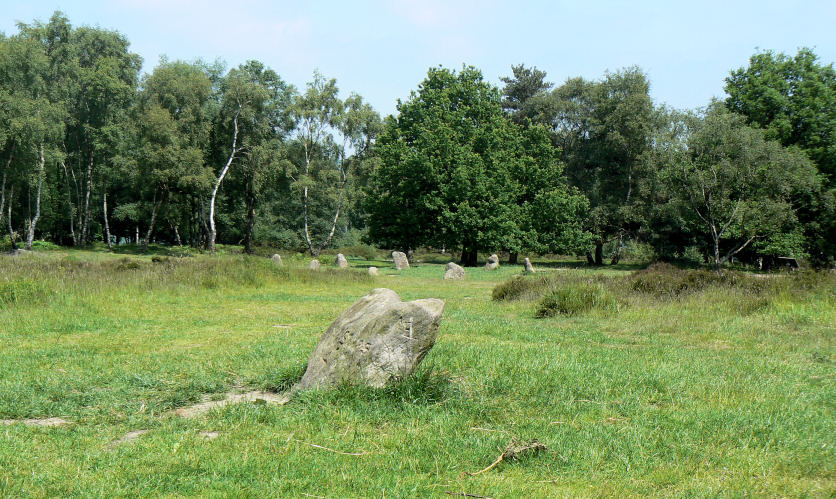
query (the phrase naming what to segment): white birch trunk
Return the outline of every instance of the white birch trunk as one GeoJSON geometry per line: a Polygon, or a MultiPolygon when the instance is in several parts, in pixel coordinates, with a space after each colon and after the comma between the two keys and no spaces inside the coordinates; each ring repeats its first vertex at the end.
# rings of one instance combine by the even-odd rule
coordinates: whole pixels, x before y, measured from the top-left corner
{"type": "Polygon", "coordinates": [[[36,195],[36,205],[35,214],[29,224],[26,242],[26,250],[31,250],[32,245],[34,238],[35,228],[40,216],[40,206],[45,164],[44,151],[43,143],[41,142],[39,150],[38,169],[37,173],[38,177],[38,181],[36,195]]]}
{"type": "Polygon", "coordinates": [[[208,246],[211,253],[214,253],[217,231],[214,219],[215,209],[215,203],[218,191],[222,182],[230,167],[237,153],[238,121],[241,105],[240,104],[233,120],[234,129],[231,153],[216,182],[211,196],[209,213],[210,231],[208,246]]]}

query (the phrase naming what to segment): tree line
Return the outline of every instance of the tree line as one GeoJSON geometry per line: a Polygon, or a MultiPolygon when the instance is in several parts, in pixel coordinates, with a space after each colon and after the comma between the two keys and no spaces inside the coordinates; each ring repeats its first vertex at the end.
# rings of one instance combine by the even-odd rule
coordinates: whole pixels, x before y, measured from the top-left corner
{"type": "Polygon", "coordinates": [[[392,115],[384,119],[358,94],[342,96],[336,82],[316,72],[302,90],[286,82],[275,71],[254,60],[228,70],[220,63],[172,61],[163,58],[150,74],[140,75],[142,61],[119,32],[73,25],[58,12],[46,23],[18,24],[18,34],[0,37],[0,223],[9,244],[30,247],[35,238],[71,245],[161,242],[214,250],[216,243],[241,244],[248,253],[259,243],[318,254],[327,247],[366,243],[409,251],[423,246],[460,251],[463,264],[475,265],[479,251],[508,251],[513,261],[520,252],[585,254],[590,264],[617,263],[630,243],[643,242],[660,258],[678,258],[695,252],[718,268],[734,257],[750,261],[763,256],[805,256],[818,265],[832,264],[836,250],[836,79],[832,65],[822,65],[808,48],[793,57],[762,51],[726,79],[726,101],[712,101],[698,111],[675,110],[652,102],[648,78],[638,67],[626,68],[593,80],[572,77],[557,87],[537,67],[514,66],[501,89],[486,81],[478,69],[464,65],[459,71],[436,66],[392,115]]]}

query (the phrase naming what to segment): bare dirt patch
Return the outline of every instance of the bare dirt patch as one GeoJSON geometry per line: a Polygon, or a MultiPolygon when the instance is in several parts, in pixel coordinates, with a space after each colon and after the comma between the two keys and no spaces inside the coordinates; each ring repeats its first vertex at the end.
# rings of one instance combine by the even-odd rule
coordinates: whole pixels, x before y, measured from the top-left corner
{"type": "Polygon", "coordinates": [[[218,400],[209,400],[190,406],[179,408],[173,411],[175,415],[186,418],[192,418],[206,413],[216,408],[220,408],[228,405],[247,402],[277,404],[280,405],[286,404],[290,399],[290,395],[259,391],[253,391],[249,392],[241,393],[232,392],[226,394],[225,398],[218,400]]]}
{"type": "Polygon", "coordinates": [[[63,426],[71,423],[63,418],[55,417],[50,418],[42,418],[20,419],[10,419],[0,420],[0,424],[7,425],[22,424],[29,426],[54,427],[63,426]]]}
{"type": "Polygon", "coordinates": [[[136,439],[145,434],[150,430],[142,429],[129,432],[122,437],[119,438],[108,444],[108,448],[111,449],[128,442],[136,439]]]}

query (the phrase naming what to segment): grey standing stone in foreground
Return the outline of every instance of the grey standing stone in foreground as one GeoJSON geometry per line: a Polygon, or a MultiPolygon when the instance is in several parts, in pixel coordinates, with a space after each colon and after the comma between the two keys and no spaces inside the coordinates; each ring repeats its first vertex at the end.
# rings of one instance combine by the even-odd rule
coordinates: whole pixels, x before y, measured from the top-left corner
{"type": "Polygon", "coordinates": [[[493,270],[499,267],[499,259],[498,255],[494,254],[492,254],[488,259],[486,264],[485,267],[486,270],[493,270]]]}
{"type": "Polygon", "coordinates": [[[405,378],[414,371],[435,342],[445,302],[437,299],[426,299],[404,302],[393,290],[378,288],[361,298],[332,323],[309,358],[306,371],[294,390],[316,387],[332,387],[343,382],[355,382],[381,388],[394,380],[405,378]]]}
{"type": "Polygon", "coordinates": [[[534,273],[536,272],[529,259],[530,258],[525,258],[524,262],[525,268],[525,272],[528,273],[534,273]]]}
{"type": "Polygon", "coordinates": [[[443,279],[462,280],[465,278],[465,269],[462,267],[452,262],[449,262],[446,267],[446,271],[444,275],[443,279]]]}
{"type": "Polygon", "coordinates": [[[308,266],[309,270],[320,270],[321,266],[321,262],[317,259],[313,259],[308,266]]]}
{"type": "Polygon", "coordinates": [[[347,268],[349,265],[346,259],[342,253],[339,253],[336,258],[336,263],[339,268],[347,268]]]}
{"type": "Polygon", "coordinates": [[[368,274],[371,276],[378,276],[379,274],[378,268],[373,266],[372,266],[368,268],[368,274]]]}
{"type": "Polygon", "coordinates": [[[281,257],[279,254],[274,254],[271,258],[271,260],[275,265],[279,266],[283,266],[283,262],[281,257]]]}
{"type": "Polygon", "coordinates": [[[395,250],[392,254],[394,265],[397,270],[401,270],[406,269],[410,267],[408,259],[405,253],[396,251],[395,250]]]}

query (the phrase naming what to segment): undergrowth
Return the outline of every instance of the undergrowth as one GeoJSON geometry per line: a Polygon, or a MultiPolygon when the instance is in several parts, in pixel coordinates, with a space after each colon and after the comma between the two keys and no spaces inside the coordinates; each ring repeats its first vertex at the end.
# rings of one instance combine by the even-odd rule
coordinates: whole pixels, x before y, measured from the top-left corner
{"type": "Polygon", "coordinates": [[[790,296],[797,298],[806,293],[828,292],[836,294],[836,277],[831,273],[808,270],[785,274],[754,275],[731,270],[718,273],[701,269],[682,269],[666,263],[657,263],[624,277],[615,277],[577,273],[555,273],[532,276],[517,276],[494,287],[491,298],[496,301],[537,301],[534,314],[540,318],[558,315],[575,315],[597,310],[603,312],[617,312],[623,307],[639,304],[643,306],[688,299],[697,297],[708,303],[721,300],[738,314],[745,316],[768,308],[777,298],[790,296]]]}

